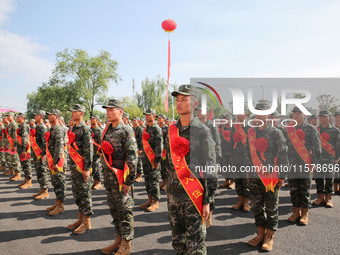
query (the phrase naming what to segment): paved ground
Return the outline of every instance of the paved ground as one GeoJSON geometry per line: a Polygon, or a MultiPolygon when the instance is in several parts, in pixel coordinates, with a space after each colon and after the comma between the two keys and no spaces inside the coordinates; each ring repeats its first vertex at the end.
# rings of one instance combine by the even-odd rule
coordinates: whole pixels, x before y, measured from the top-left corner
{"type": "MultiPolygon", "coordinates": [[[[55,198],[52,188],[50,188],[50,198],[42,201],[34,201],[30,196],[38,191],[37,182],[34,175],[34,184],[32,189],[20,190],[16,187],[17,183],[11,182],[4,176],[0,176],[0,254],[8,254],[12,255],[23,254],[29,255],[46,254],[101,254],[101,248],[111,243],[113,239],[114,227],[110,224],[111,219],[104,189],[94,191],[93,199],[95,215],[92,220],[92,230],[81,236],[74,235],[65,227],[76,219],[77,215],[76,207],[72,198],[69,179],[67,183],[67,200],[65,204],[66,212],[54,217],[48,215],[44,208],[54,204],[55,198]]],[[[310,226],[302,227],[285,221],[291,212],[291,207],[289,193],[287,188],[283,188],[280,195],[279,230],[276,235],[273,254],[339,254],[340,244],[340,196],[333,197],[335,208],[327,209],[323,207],[313,208],[310,214],[310,226]]],[[[256,230],[252,213],[245,213],[241,211],[234,211],[229,208],[236,202],[235,191],[223,189],[217,191],[216,200],[217,207],[213,215],[213,225],[208,231],[207,240],[208,254],[252,254],[263,253],[258,249],[250,247],[245,243],[254,235],[256,230]]],[[[135,187],[135,207],[134,211],[135,227],[135,238],[133,242],[133,254],[174,254],[171,245],[171,236],[167,213],[165,192],[161,197],[160,210],[149,214],[138,208],[139,204],[143,203],[146,198],[144,183],[137,183],[135,187]]],[[[313,200],[315,196],[315,187],[313,187],[313,200]]]]}

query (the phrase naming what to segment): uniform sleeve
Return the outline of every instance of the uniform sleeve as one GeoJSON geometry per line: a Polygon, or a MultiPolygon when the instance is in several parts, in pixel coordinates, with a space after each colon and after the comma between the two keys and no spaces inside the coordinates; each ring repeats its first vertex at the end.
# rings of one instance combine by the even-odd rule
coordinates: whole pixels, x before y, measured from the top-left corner
{"type": "Polygon", "coordinates": [[[216,160],[216,163],[221,163],[222,155],[221,142],[221,138],[217,127],[213,127],[212,129],[212,133],[215,143],[216,160]]]}
{"type": "MultiPolygon", "coordinates": [[[[47,131],[47,127],[44,125],[39,127],[40,130],[39,135],[41,136],[40,139],[41,143],[42,141],[42,146],[40,148],[42,151],[41,155],[44,156],[46,155],[46,144],[45,135],[47,131]]],[[[37,129],[36,132],[38,131],[37,129]]],[[[38,127],[37,128],[38,130],[38,127]]]]}
{"type": "Polygon", "coordinates": [[[89,171],[91,169],[93,156],[93,149],[92,134],[89,128],[85,126],[84,131],[83,137],[84,155],[83,157],[84,161],[84,169],[85,171],[89,171]]]}
{"type": "Polygon", "coordinates": [[[53,164],[56,165],[60,162],[59,161],[61,158],[64,151],[64,133],[62,129],[58,129],[57,131],[56,129],[55,144],[54,153],[52,157],[53,157],[53,164]]]}
{"type": "Polygon", "coordinates": [[[23,135],[21,135],[22,139],[22,147],[23,151],[26,151],[27,143],[28,145],[29,134],[29,130],[28,126],[24,125],[23,125],[21,134],[23,135]]]}
{"type": "MultiPolygon", "coordinates": [[[[276,151],[277,159],[277,165],[280,166],[288,166],[288,148],[286,144],[286,140],[281,130],[278,130],[278,136],[276,140],[276,144],[277,152],[276,151]]],[[[288,173],[285,173],[285,171],[280,171],[279,173],[279,177],[280,179],[284,179],[287,177],[288,173]]]]}
{"type": "Polygon", "coordinates": [[[137,142],[138,150],[142,151],[143,149],[142,139],[143,133],[143,128],[141,127],[139,127],[136,133],[136,138],[137,142]]]}
{"type": "Polygon", "coordinates": [[[155,134],[154,133],[155,137],[155,159],[154,163],[160,163],[162,158],[163,142],[163,136],[161,128],[157,126],[154,130],[155,134]]]}
{"type": "Polygon", "coordinates": [[[312,139],[311,152],[312,164],[316,164],[319,162],[321,155],[322,149],[321,142],[317,129],[313,127],[312,131],[311,132],[311,141],[312,139]]]}
{"type": "Polygon", "coordinates": [[[335,148],[335,152],[336,156],[335,160],[338,160],[340,157],[340,132],[337,128],[336,130],[336,134],[335,138],[336,136],[335,140],[336,138],[335,148]]]}
{"type": "Polygon", "coordinates": [[[133,185],[135,177],[135,172],[137,160],[137,144],[132,128],[130,129],[132,130],[127,130],[127,134],[126,139],[124,146],[125,156],[125,161],[129,168],[129,173],[127,176],[124,184],[129,186],[133,185]]]}

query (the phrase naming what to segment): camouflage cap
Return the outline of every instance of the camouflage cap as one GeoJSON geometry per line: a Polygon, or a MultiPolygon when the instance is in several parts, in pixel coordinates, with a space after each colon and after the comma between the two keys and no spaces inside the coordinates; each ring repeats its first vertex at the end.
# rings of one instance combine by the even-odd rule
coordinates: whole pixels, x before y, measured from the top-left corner
{"type": "Polygon", "coordinates": [[[317,119],[317,116],[313,114],[314,115],[309,116],[308,119],[317,119]]]}
{"type": "Polygon", "coordinates": [[[159,118],[166,119],[166,116],[162,114],[160,114],[156,117],[159,118]]]}
{"type": "Polygon", "coordinates": [[[27,116],[23,113],[20,112],[16,114],[16,117],[21,117],[25,118],[27,116]]]}
{"type": "Polygon", "coordinates": [[[6,111],[5,116],[14,116],[14,112],[7,112],[6,111]]]}
{"type": "Polygon", "coordinates": [[[258,103],[257,105],[256,103],[255,109],[258,110],[268,110],[269,108],[269,106],[265,103],[258,103]]]}
{"type": "Polygon", "coordinates": [[[124,112],[122,117],[125,118],[129,118],[129,114],[125,112],[124,112]]]}
{"type": "Polygon", "coordinates": [[[279,115],[277,111],[275,111],[269,115],[272,117],[278,117],[279,115]]]}
{"type": "Polygon", "coordinates": [[[95,119],[99,120],[99,116],[97,115],[93,115],[89,118],[91,119],[95,119]]]}
{"type": "Polygon", "coordinates": [[[48,119],[44,119],[44,123],[49,123],[49,120],[48,119]]]}
{"type": "Polygon", "coordinates": [[[36,115],[40,115],[45,116],[46,114],[46,112],[42,110],[38,110],[35,114],[36,115]]]}
{"type": "Polygon", "coordinates": [[[74,104],[70,110],[69,108],[69,111],[74,112],[74,111],[85,112],[85,107],[83,105],[79,104],[74,104]]]}
{"type": "Polygon", "coordinates": [[[340,115],[340,112],[338,111],[336,112],[335,112],[334,116],[340,115]]]}
{"type": "Polygon", "coordinates": [[[103,105],[102,108],[106,109],[107,108],[119,108],[123,109],[124,108],[122,102],[118,100],[114,99],[110,99],[107,105],[103,105]]]}
{"type": "Polygon", "coordinates": [[[140,121],[144,121],[145,123],[145,118],[142,118],[141,116],[140,121]]]}
{"type": "Polygon", "coordinates": [[[152,109],[148,109],[142,114],[146,115],[147,114],[151,114],[156,115],[156,110],[152,109]]]}
{"type": "Polygon", "coordinates": [[[133,120],[140,120],[140,118],[136,116],[135,117],[134,115],[133,120]]]}
{"type": "Polygon", "coordinates": [[[57,109],[53,109],[50,111],[46,113],[48,114],[55,115],[59,117],[61,114],[61,112],[57,109]]]}
{"type": "Polygon", "coordinates": [[[183,85],[180,85],[177,91],[174,91],[170,94],[174,97],[177,97],[178,94],[189,96],[196,96],[194,97],[198,98],[198,93],[197,88],[191,85],[187,84],[183,85]]]}
{"type": "Polygon", "coordinates": [[[320,111],[319,114],[319,116],[324,116],[328,117],[329,115],[329,111],[325,110],[324,111],[320,111]]]}
{"type": "Polygon", "coordinates": [[[295,106],[292,111],[293,112],[298,112],[296,111],[303,112],[299,109],[301,108],[299,108],[296,106],[295,106]]]}

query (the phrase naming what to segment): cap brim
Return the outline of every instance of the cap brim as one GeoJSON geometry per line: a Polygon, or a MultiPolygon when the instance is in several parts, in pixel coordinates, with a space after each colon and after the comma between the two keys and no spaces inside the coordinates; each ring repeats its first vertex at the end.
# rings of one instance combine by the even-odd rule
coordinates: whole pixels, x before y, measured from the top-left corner
{"type": "Polygon", "coordinates": [[[178,97],[176,96],[179,94],[187,96],[190,96],[192,94],[178,91],[174,91],[170,94],[174,97],[178,97]]]}

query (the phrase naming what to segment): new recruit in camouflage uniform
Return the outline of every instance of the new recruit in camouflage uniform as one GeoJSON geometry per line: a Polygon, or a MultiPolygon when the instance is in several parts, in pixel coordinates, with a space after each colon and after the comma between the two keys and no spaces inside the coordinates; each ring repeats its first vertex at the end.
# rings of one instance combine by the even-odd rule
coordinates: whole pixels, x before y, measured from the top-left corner
{"type": "MultiPolygon", "coordinates": [[[[101,182],[102,168],[102,162],[100,158],[100,148],[93,144],[93,154],[92,171],[93,169],[92,175],[94,179],[100,182],[101,182]]],[[[93,140],[99,145],[101,145],[101,139],[103,131],[98,125],[96,128],[92,128],[91,126],[91,131],[93,135],[93,140]]]]}
{"type": "MultiPolygon", "coordinates": [[[[166,152],[167,156],[169,177],[167,185],[168,210],[172,234],[172,245],[177,254],[206,254],[205,238],[206,236],[206,226],[202,224],[202,218],[190,198],[187,194],[176,174],[172,160],[170,150],[169,139],[167,135],[165,143],[166,152]]],[[[190,152],[185,157],[188,166],[192,173],[198,178],[202,185],[204,190],[203,195],[203,205],[209,204],[209,195],[207,183],[207,178],[212,177],[205,174],[205,178],[201,178],[200,173],[196,173],[196,166],[200,167],[215,166],[216,162],[215,145],[211,135],[211,131],[194,116],[189,126],[182,126],[179,119],[175,124],[179,130],[179,136],[189,140],[190,146],[190,152]]],[[[190,85],[181,85],[178,91],[173,92],[171,96],[177,96],[178,94],[191,95],[195,93],[190,85]]]]}
{"type": "MultiPolygon", "coordinates": [[[[75,162],[71,159],[70,163],[72,186],[72,190],[75,201],[78,207],[79,212],[85,216],[89,216],[93,215],[92,204],[92,189],[93,179],[91,175],[87,182],[84,181],[82,173],[77,170],[77,166],[75,162]]],[[[91,129],[85,124],[84,120],[77,125],[79,126],[74,125],[71,130],[76,135],[75,142],[79,150],[76,150],[72,144],[71,145],[84,160],[84,171],[90,171],[92,166],[93,151],[91,129]]],[[[74,105],[70,111],[85,111],[84,107],[80,105],[74,105]]]]}
{"type": "MultiPolygon", "coordinates": [[[[159,185],[160,173],[160,169],[155,169],[151,164],[147,156],[143,147],[142,155],[141,156],[143,165],[143,169],[146,189],[148,196],[151,196],[152,200],[159,201],[160,197],[160,189],[159,185]]],[[[163,148],[163,140],[162,131],[160,127],[155,123],[151,126],[147,125],[145,129],[150,136],[148,142],[153,151],[155,155],[155,159],[153,163],[155,164],[161,162],[162,156],[161,156],[163,148]]],[[[149,114],[155,114],[154,110],[149,109],[144,113],[149,114]]]]}
{"type": "MultiPolygon", "coordinates": [[[[324,128],[320,125],[319,128],[319,133],[321,134],[325,133],[329,134],[330,138],[327,142],[332,145],[335,150],[335,157],[323,148],[322,149],[321,155],[319,163],[321,171],[314,170],[314,176],[316,184],[317,194],[332,194],[334,191],[334,179],[335,171],[334,164],[335,160],[339,158],[340,152],[340,142],[339,131],[337,128],[333,127],[329,124],[328,126],[324,128]],[[323,167],[327,167],[327,171],[325,172],[321,170],[325,168],[323,167]],[[333,169],[329,166],[333,164],[333,169]]],[[[320,111],[320,116],[326,114],[328,117],[328,112],[324,111],[320,111]]]]}
{"type": "MultiPolygon", "coordinates": [[[[310,198],[311,178],[312,174],[307,171],[300,171],[300,167],[304,170],[306,164],[295,149],[288,136],[286,128],[284,131],[284,135],[286,139],[288,148],[288,156],[290,167],[290,171],[288,175],[288,182],[290,190],[291,200],[294,207],[299,208],[310,208],[310,198]]],[[[304,144],[306,148],[311,154],[311,164],[317,164],[319,161],[321,153],[321,143],[316,127],[309,124],[305,121],[299,126],[295,126],[295,130],[302,129],[305,134],[305,142],[304,144]]],[[[294,108],[295,110],[300,110],[294,108]]]]}
{"type": "MultiPolygon", "coordinates": [[[[143,129],[139,124],[135,129],[133,126],[133,132],[134,130],[135,137],[137,144],[138,150],[141,151],[143,150],[142,135],[143,137],[143,129]]],[[[141,174],[143,173],[143,169],[141,155],[138,155],[136,170],[137,174],[141,174]]],[[[136,118],[135,116],[134,119],[138,120],[137,116],[136,118]]]]}
{"type": "MultiPolygon", "coordinates": [[[[10,152],[10,165],[13,169],[15,173],[20,173],[21,171],[21,165],[18,153],[16,152],[12,154],[10,152]]],[[[13,121],[9,123],[7,127],[8,135],[12,137],[13,141],[13,146],[16,146],[17,144],[17,137],[16,130],[17,132],[18,127],[17,123],[13,120],[13,121]]],[[[7,116],[14,116],[14,114],[12,113],[7,113],[6,117],[7,116]]],[[[9,148],[13,151],[14,150],[16,150],[16,148],[14,147],[9,148]]],[[[11,146],[10,144],[9,142],[9,146],[11,146]]]]}
{"type": "MultiPolygon", "coordinates": [[[[21,143],[22,143],[21,146],[17,140],[17,147],[18,155],[22,155],[23,152],[26,152],[27,145],[29,144],[29,126],[23,121],[19,126],[19,130],[18,135],[22,138],[21,143]]],[[[25,179],[30,180],[32,179],[32,172],[31,161],[32,160],[29,159],[21,161],[21,167],[25,175],[25,179]]],[[[18,116],[25,117],[23,114],[19,113],[18,116]]]]}
{"type": "MultiPolygon", "coordinates": [[[[35,136],[36,142],[42,152],[39,160],[32,149],[32,154],[34,161],[35,169],[37,177],[37,179],[41,189],[45,189],[44,190],[48,188],[48,172],[49,170],[47,166],[46,160],[42,161],[42,157],[46,155],[46,144],[45,135],[47,131],[47,129],[46,125],[42,122],[41,124],[36,125],[35,130],[35,136]]],[[[38,115],[43,115],[43,117],[46,113],[45,112],[40,110],[35,114],[38,115]]]]}
{"type": "MultiPolygon", "coordinates": [[[[65,135],[65,131],[63,127],[58,123],[55,126],[50,128],[50,137],[48,143],[48,149],[53,159],[53,165],[58,165],[59,161],[62,157],[66,143],[65,135]]],[[[62,172],[58,172],[52,175],[51,171],[51,180],[54,191],[56,195],[56,199],[64,203],[66,196],[66,190],[65,177],[66,173],[65,164],[64,162],[63,170],[62,172]]],[[[51,114],[55,115],[60,116],[60,112],[54,109],[47,114],[51,114]]]]}

